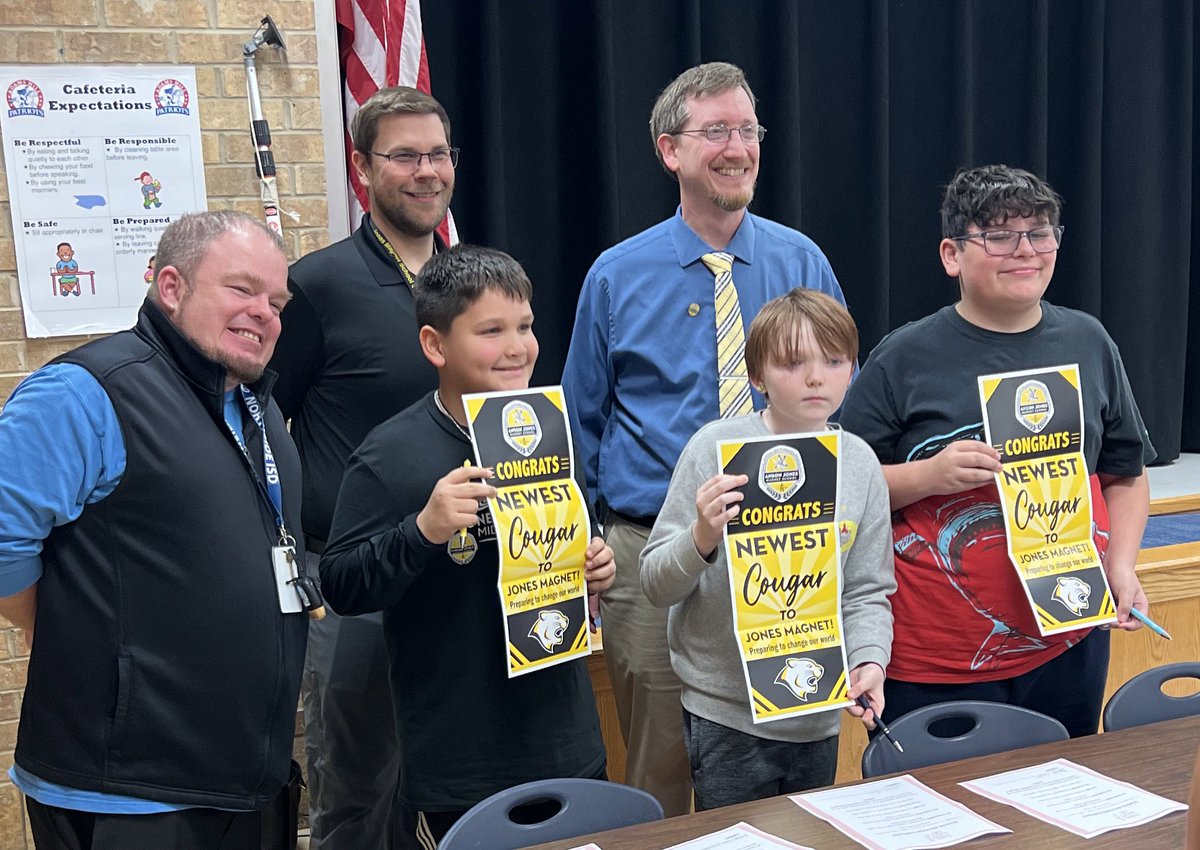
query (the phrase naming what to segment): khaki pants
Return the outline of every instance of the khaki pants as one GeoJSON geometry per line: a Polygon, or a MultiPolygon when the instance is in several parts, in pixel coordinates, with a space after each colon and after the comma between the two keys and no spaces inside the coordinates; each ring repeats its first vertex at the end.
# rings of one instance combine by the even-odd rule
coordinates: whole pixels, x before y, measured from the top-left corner
{"type": "Polygon", "coordinates": [[[614,551],[617,570],[615,584],[602,598],[603,646],[622,732],[628,750],[625,783],[646,790],[659,800],[667,817],[686,814],[691,808],[691,776],[683,740],[680,682],[671,668],[667,640],[667,610],[653,607],[642,592],[638,562],[650,530],[628,522],[610,513],[607,524],[607,541],[614,551]]]}

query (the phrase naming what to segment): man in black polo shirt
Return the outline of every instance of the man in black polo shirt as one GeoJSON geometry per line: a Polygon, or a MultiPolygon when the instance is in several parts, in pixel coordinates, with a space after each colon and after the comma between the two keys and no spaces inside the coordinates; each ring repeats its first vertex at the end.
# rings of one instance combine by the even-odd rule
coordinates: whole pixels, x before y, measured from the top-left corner
{"type": "MultiPolygon", "coordinates": [[[[457,150],[450,147],[450,123],[442,106],[430,96],[405,86],[380,90],[360,107],[352,122],[353,164],[369,198],[369,213],[352,236],[300,260],[289,271],[289,287],[293,295],[271,366],[280,375],[274,394],[291,425],[304,470],[304,530],[313,568],[324,549],[345,462],[372,428],[413,403],[437,385],[437,375],[420,351],[411,284],[426,261],[443,246],[434,231],[446,215],[454,185],[457,150]]],[[[342,618],[331,612],[311,633],[303,683],[313,850],[385,850],[391,846],[391,812],[400,768],[380,614],[342,618]]]]}

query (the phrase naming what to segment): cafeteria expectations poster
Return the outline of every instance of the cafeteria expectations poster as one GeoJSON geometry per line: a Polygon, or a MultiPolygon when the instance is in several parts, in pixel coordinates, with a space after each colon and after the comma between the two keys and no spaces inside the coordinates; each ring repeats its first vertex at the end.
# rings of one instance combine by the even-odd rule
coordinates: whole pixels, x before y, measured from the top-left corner
{"type": "Polygon", "coordinates": [[[585,498],[574,477],[573,449],[561,386],[514,391],[463,395],[463,400],[478,466],[494,469],[497,494],[488,500],[495,523],[500,556],[498,583],[506,641],[508,674],[511,678],[591,654],[586,584],[584,576],[587,547],[592,534],[585,498]]]}
{"type": "Polygon", "coordinates": [[[181,66],[0,65],[0,88],[6,95],[0,114],[19,283],[27,337],[44,337],[115,332],[132,326],[152,280],[157,242],[166,225],[185,213],[206,209],[207,203],[194,68],[181,66]]]}
{"type": "Polygon", "coordinates": [[[978,377],[986,441],[1000,453],[1001,471],[995,475],[1005,524],[1009,555],[1034,613],[1042,636],[1116,621],[1116,608],[1094,540],[1090,479],[1083,454],[1084,432],[1081,383],[1078,364],[1074,364],[978,377]]]}
{"type": "Polygon", "coordinates": [[[724,530],[735,635],[739,646],[754,724],[848,706],[848,670],[840,602],[842,581],[837,516],[842,435],[839,429],[815,434],[775,436],[718,443],[721,473],[749,477],[738,512],[724,530]]]}

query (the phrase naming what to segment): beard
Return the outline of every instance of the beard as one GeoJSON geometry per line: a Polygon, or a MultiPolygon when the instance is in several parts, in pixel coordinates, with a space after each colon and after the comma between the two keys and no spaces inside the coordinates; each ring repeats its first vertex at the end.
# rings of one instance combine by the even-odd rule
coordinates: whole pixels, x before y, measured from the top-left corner
{"type": "Polygon", "coordinates": [[[223,352],[204,352],[210,359],[225,367],[228,379],[235,379],[240,383],[249,385],[258,381],[264,373],[266,366],[249,358],[233,355],[223,352]]]}
{"type": "Polygon", "coordinates": [[[198,340],[189,329],[187,321],[190,293],[181,300],[178,310],[172,320],[187,339],[197,349],[209,360],[225,368],[227,378],[232,379],[244,384],[252,384],[261,378],[265,370],[265,364],[250,355],[222,350],[218,345],[209,345],[198,340]]]}
{"type": "Polygon", "coordinates": [[[446,216],[452,195],[452,186],[447,190],[444,202],[431,209],[415,209],[406,202],[403,192],[399,189],[379,193],[371,199],[371,211],[373,215],[383,218],[396,230],[406,236],[413,237],[422,237],[427,236],[434,231],[446,216]]]}
{"type": "Polygon", "coordinates": [[[743,209],[749,206],[753,199],[754,195],[754,187],[752,187],[746,192],[728,195],[722,194],[715,194],[711,196],[712,203],[719,209],[728,212],[735,212],[743,209]]]}

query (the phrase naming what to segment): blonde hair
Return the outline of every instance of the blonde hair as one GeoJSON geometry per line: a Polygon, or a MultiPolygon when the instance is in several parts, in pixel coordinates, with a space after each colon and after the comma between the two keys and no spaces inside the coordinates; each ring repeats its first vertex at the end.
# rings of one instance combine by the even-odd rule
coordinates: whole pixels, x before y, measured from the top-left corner
{"type": "Polygon", "coordinates": [[[753,378],[760,378],[767,365],[791,363],[799,359],[799,335],[806,320],[811,325],[813,336],[823,352],[828,355],[843,355],[853,362],[858,356],[858,332],[853,319],[845,307],[830,296],[813,290],[798,287],[766,303],[751,323],[745,349],[745,358],[749,375],[753,378]]]}

